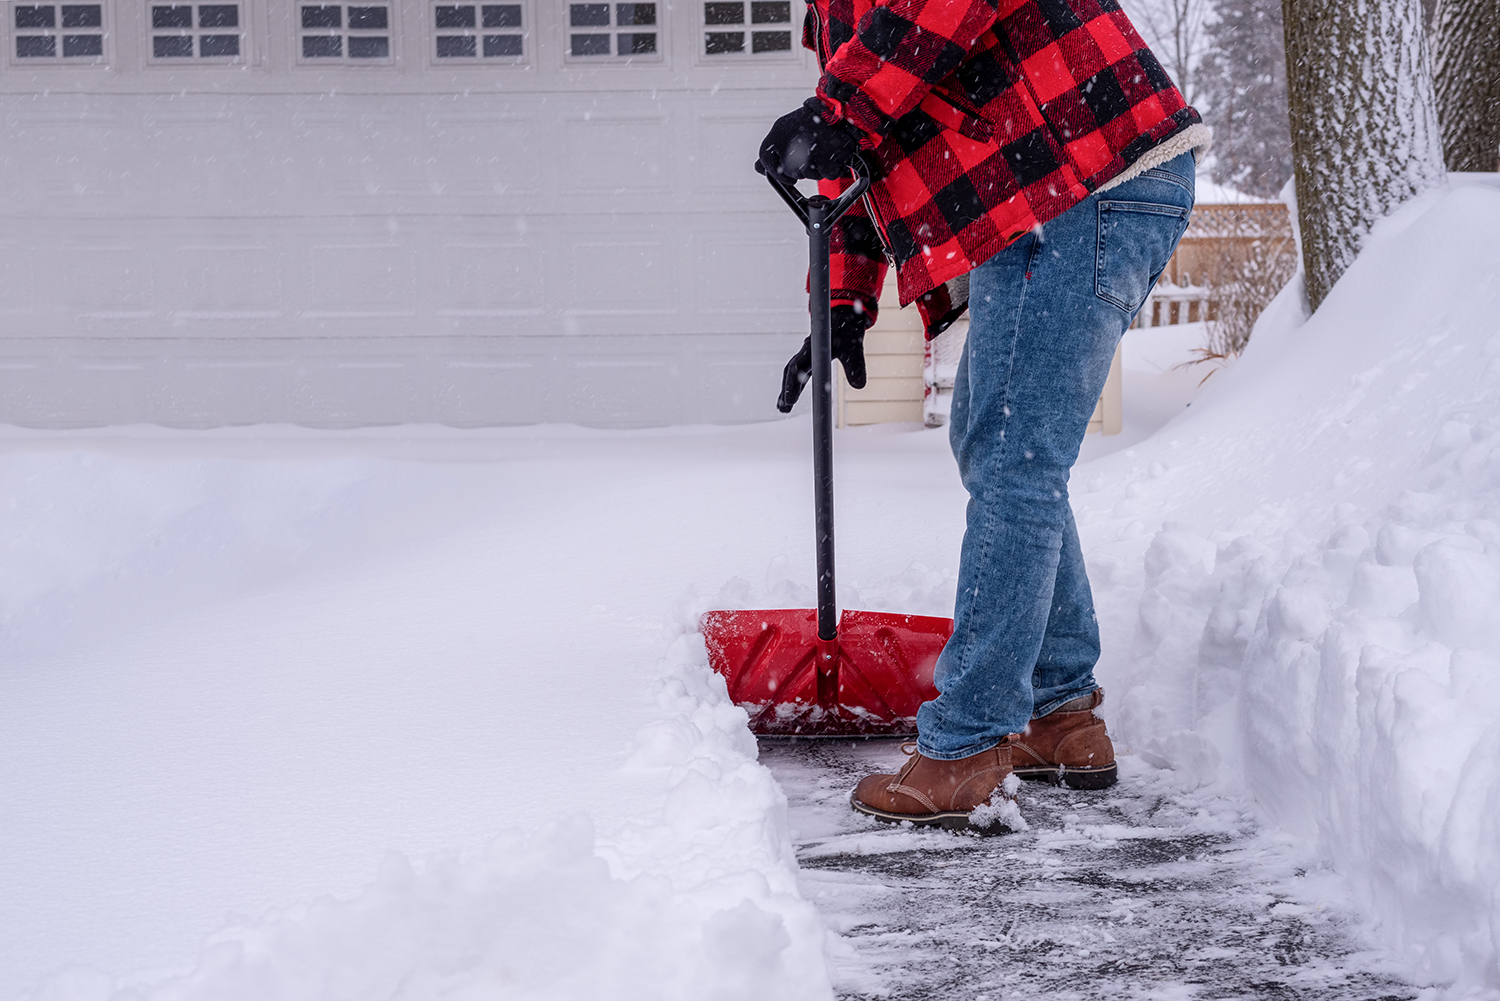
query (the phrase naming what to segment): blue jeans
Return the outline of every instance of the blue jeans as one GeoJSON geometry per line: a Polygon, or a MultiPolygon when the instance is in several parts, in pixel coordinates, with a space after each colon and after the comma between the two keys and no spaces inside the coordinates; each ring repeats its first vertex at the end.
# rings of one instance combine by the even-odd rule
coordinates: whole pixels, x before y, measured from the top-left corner
{"type": "Polygon", "coordinates": [[[1080,204],[980,265],[970,274],[970,329],[956,377],[949,437],[969,499],[961,556],[954,631],[935,668],[939,696],[920,707],[918,751],[929,758],[953,760],[984,751],[1071,699],[1094,691],[1093,669],[1101,650],[1092,597],[1067,492],[1068,480],[1119,341],[1170,258],[1184,230],[1195,197],[1193,155],[1187,153],[1080,204]]]}

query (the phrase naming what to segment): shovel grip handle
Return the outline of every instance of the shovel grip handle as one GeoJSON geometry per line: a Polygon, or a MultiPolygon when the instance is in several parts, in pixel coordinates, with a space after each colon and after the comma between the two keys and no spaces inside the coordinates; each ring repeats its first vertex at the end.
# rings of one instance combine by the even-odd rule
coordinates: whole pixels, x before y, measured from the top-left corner
{"type": "Polygon", "coordinates": [[[854,181],[838,199],[832,200],[821,195],[805,196],[794,186],[784,182],[772,171],[766,170],[765,175],[775,191],[798,217],[806,227],[810,227],[809,206],[820,199],[828,205],[823,221],[825,225],[832,226],[868,189],[871,182],[871,168],[862,153],[851,165],[854,181]]]}

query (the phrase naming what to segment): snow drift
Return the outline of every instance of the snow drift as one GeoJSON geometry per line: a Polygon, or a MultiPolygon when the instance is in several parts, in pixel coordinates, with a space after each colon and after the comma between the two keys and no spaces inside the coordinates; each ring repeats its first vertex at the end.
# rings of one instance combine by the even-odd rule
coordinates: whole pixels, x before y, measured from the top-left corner
{"type": "Polygon", "coordinates": [[[390,853],[373,882],[352,899],[325,898],[222,929],[208,938],[193,971],[120,991],[115,980],[94,971],[74,970],[52,979],[31,996],[37,1001],[192,1001],[222,1001],[477,998],[554,999],[641,998],[699,999],[820,998],[828,996],[817,914],[797,896],[789,841],[776,823],[785,803],[769,774],[754,762],[756,751],[742,712],[733,707],[690,643],[673,648],[677,669],[659,688],[663,718],[645,729],[619,780],[637,779],[642,810],[625,829],[601,840],[588,813],[580,811],[528,834],[514,829],[495,839],[478,858],[439,854],[417,868],[401,853],[390,853]],[[659,808],[651,794],[664,787],[666,795],[659,808]]]}
{"type": "Polygon", "coordinates": [[[1298,288],[1287,289],[1262,319],[1244,359],[1220,374],[1188,413],[1139,448],[1079,467],[1073,481],[1086,550],[1097,579],[1107,652],[1099,677],[1112,691],[1115,729],[1125,745],[1192,782],[1248,788],[1274,823],[1309,837],[1354,884],[1383,938],[1403,951],[1430,982],[1500,988],[1500,187],[1494,179],[1456,177],[1452,187],[1423,197],[1382,223],[1316,315],[1304,322],[1298,288]]]}
{"type": "Polygon", "coordinates": [[[723,581],[749,557],[762,565],[787,526],[771,521],[749,539],[723,538],[718,515],[735,505],[791,510],[806,452],[800,427],[747,432],[706,430],[618,435],[562,428],[466,433],[417,429],[326,437],[285,428],[189,435],[143,428],[76,434],[6,433],[0,470],[0,908],[0,998],[36,986],[38,1001],[436,997],[593,998],[829,998],[820,919],[798,894],[784,799],[692,632],[701,601],[683,595],[694,566],[723,581]]]}

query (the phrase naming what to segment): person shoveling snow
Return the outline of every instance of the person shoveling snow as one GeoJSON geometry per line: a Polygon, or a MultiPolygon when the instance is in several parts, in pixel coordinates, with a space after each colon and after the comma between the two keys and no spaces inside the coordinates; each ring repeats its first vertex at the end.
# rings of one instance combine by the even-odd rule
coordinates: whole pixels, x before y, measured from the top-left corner
{"type": "MultiPolygon", "coordinates": [[[[855,388],[864,386],[863,332],[874,322],[887,259],[896,264],[901,304],[917,303],[930,338],[968,309],[972,319],[954,390],[950,439],[970,499],[952,634],[934,668],[935,695],[916,712],[917,740],[899,773],[866,776],[852,794],[853,809],[884,821],[992,830],[1006,828],[1012,775],[1102,789],[1117,778],[1112,745],[1096,710],[1104,697],[1092,674],[1101,649],[1092,598],[1067,492],[1068,478],[1118,344],[1177,245],[1194,204],[1195,160],[1207,149],[1209,134],[1120,9],[1083,1],[899,0],[875,7],[858,0],[816,0],[809,8],[807,40],[823,68],[816,95],[776,122],[761,145],[757,168],[784,185],[816,178],[827,197],[842,196],[861,156],[871,163],[869,195],[830,228],[829,347],[855,388]]],[[[811,337],[786,366],[778,408],[789,412],[815,369],[811,337]]]]}

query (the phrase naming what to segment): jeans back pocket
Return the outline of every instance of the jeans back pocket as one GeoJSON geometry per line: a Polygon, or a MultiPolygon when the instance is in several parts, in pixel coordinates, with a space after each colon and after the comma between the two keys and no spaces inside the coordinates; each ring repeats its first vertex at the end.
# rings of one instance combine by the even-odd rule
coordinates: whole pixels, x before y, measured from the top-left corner
{"type": "Polygon", "coordinates": [[[1176,205],[1120,200],[1101,200],[1098,204],[1098,232],[1096,266],[1096,296],[1132,314],[1140,308],[1156,279],[1165,268],[1187,225],[1190,209],[1176,205]]]}

